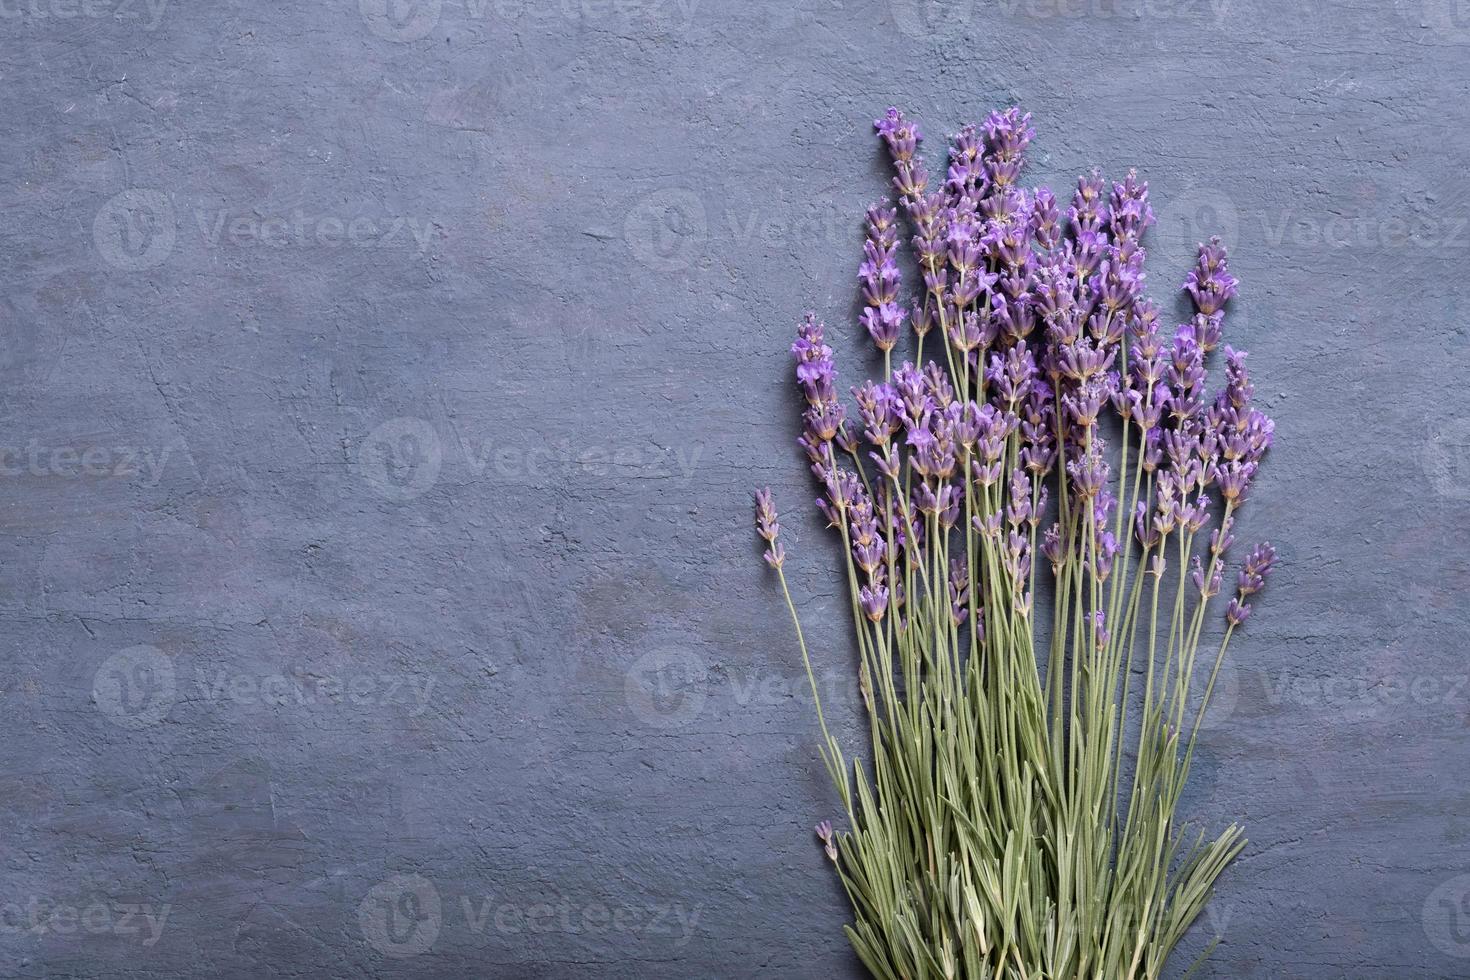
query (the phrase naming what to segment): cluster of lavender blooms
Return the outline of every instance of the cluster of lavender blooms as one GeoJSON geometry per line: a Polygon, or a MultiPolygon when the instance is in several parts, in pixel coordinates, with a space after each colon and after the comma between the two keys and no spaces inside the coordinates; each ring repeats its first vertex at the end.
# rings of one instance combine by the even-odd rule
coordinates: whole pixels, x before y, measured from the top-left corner
{"type": "MultiPolygon", "coordinates": [[[[868,209],[860,285],[865,306],[860,320],[885,359],[885,379],[851,388],[856,416],[844,404],[822,322],[808,313],[791,348],[806,405],[800,443],[824,492],[817,505],[851,551],[861,611],[876,625],[891,615],[904,630],[905,566],[930,568],[930,539],[973,531],[1014,587],[983,592],[963,559],[952,563],[944,582],[955,626],[973,616],[972,630],[983,630],[986,597],[1004,596],[1010,615],[1029,616],[1038,550],[1056,571],[1070,553],[1093,582],[1107,582],[1117,560],[1137,553],[1159,577],[1172,556],[1188,562],[1201,600],[1219,593],[1235,521],[1273,436],[1273,423],[1255,404],[1244,353],[1224,346],[1225,386],[1212,398],[1206,394],[1206,356],[1221,346],[1225,307],[1238,289],[1219,239],[1201,245],[1184,287],[1196,312],[1170,334],[1161,326],[1159,307],[1145,296],[1143,233],[1154,221],[1146,184],[1133,171],[1109,188],[1097,171],[1080,178],[1066,212],[1051,191],[1016,186],[1033,135],[1029,116],[1012,107],[952,136],[944,178],[932,178],[920,154],[922,132],[895,108],[875,123],[893,161],[897,207],[885,201],[868,209]],[[919,276],[905,304],[898,250],[906,221],[919,276]],[[908,324],[918,340],[916,361],[890,362],[908,324]],[[1060,499],[1048,527],[1047,485],[1054,477],[1060,499]],[[1193,535],[1214,526],[1200,554],[1188,554],[1193,535]],[[941,345],[936,358],[923,362],[926,339],[937,333],[941,345]],[[1103,422],[1109,405],[1122,424],[1103,422]]],[[[1271,546],[1262,543],[1249,556],[1225,615],[1232,628],[1244,621],[1275,560],[1271,546]]],[[[761,529],[773,567],[783,561],[773,504],[761,494],[761,529]]],[[[1106,644],[1110,625],[1101,609],[1092,614],[1099,644],[1106,644]]]]}
{"type": "Polygon", "coordinates": [[[1243,560],[1202,697],[1192,687],[1204,618],[1223,589],[1238,516],[1273,439],[1274,424],[1256,405],[1245,354],[1222,344],[1223,324],[1238,287],[1218,238],[1203,244],[1183,286],[1194,311],[1171,331],[1145,292],[1143,237],[1155,220],[1146,185],[1133,172],[1109,186],[1096,171],[1080,178],[1066,208],[1049,190],[1018,186],[1032,131],[1030,117],[1013,108],[952,136],[944,176],[932,178],[920,153],[922,133],[892,108],[875,124],[893,162],[896,197],[866,210],[860,322],[877,347],[884,373],[843,393],[822,322],[807,313],[791,346],[804,403],[801,447],[823,492],[816,505],[841,538],[856,634],[860,687],[872,730],[873,774],[847,760],[826,725],[807,646],[787,583],[777,510],[768,489],[756,494],[757,528],[792,615],[824,738],[823,754],[853,829],[838,834],[826,820],[815,828],[853,903],[852,945],[875,975],[926,978],[966,974],[1160,977],[1170,950],[1200,913],[1214,880],[1245,844],[1238,827],[1180,851],[1176,808],[1222,659],[1277,561],[1270,544],[1256,545],[1243,560]],[[1040,650],[1032,605],[1050,580],[1049,650],[1040,650]],[[1136,721],[1129,718],[1130,680],[1139,647],[1147,663],[1136,721]],[[1205,360],[1221,348],[1224,386],[1208,392],[1205,360]],[[1125,737],[1135,730],[1131,787],[1123,785],[1125,737]],[[1030,888],[972,887],[1004,873],[1030,888]],[[1168,567],[1173,594],[1160,627],[1160,594],[1168,567]]]}

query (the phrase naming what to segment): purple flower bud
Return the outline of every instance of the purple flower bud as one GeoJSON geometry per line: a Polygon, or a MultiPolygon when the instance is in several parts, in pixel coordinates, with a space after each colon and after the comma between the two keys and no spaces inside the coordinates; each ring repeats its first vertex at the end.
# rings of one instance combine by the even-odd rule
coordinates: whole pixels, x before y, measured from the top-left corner
{"type": "Polygon", "coordinates": [[[1143,547],[1147,550],[1158,546],[1161,540],[1161,534],[1157,523],[1151,519],[1151,514],[1147,505],[1144,501],[1138,501],[1135,507],[1134,516],[1134,527],[1135,535],[1143,547]]]}
{"type": "Polygon", "coordinates": [[[889,591],[884,585],[862,586],[859,591],[860,604],[867,618],[875,623],[881,621],[885,614],[889,603],[889,591]]]}
{"type": "Polygon", "coordinates": [[[1199,245],[1199,259],[1197,267],[1190,272],[1184,288],[1191,296],[1198,311],[1207,316],[1215,314],[1237,293],[1238,280],[1229,274],[1226,259],[1226,250],[1216,236],[1208,243],[1199,245]]]}
{"type": "Polygon", "coordinates": [[[825,852],[829,859],[836,862],[838,858],[835,835],[829,821],[823,821],[815,826],[815,833],[823,843],[825,852]]]}
{"type": "Polygon", "coordinates": [[[1061,374],[1080,383],[1111,367],[1114,359],[1114,352],[1097,346],[1090,339],[1080,338],[1073,342],[1059,347],[1057,365],[1061,374]]]}
{"type": "Polygon", "coordinates": [[[1237,597],[1229,601],[1225,615],[1228,622],[1233,626],[1238,626],[1244,623],[1251,613],[1251,606],[1237,597]]]}
{"type": "Polygon", "coordinates": [[[995,395],[1009,407],[1013,409],[1025,399],[1038,372],[1035,358],[1023,340],[1003,354],[991,355],[987,378],[994,387],[995,395]]]}
{"type": "Polygon", "coordinates": [[[984,125],[985,139],[984,167],[993,187],[1004,188],[1014,184],[1024,162],[1024,151],[1035,134],[1030,125],[1031,117],[1029,113],[1023,114],[1019,108],[1013,107],[1003,113],[991,112],[984,125]]]}
{"type": "Polygon", "coordinates": [[[1219,593],[1222,584],[1223,564],[1218,558],[1212,558],[1209,571],[1205,571],[1199,556],[1193,556],[1191,563],[1191,580],[1204,598],[1208,598],[1219,593]]]}
{"type": "Polygon", "coordinates": [[[1234,518],[1230,517],[1222,522],[1222,526],[1212,531],[1210,540],[1211,551],[1217,554],[1224,554],[1234,542],[1235,538],[1231,531],[1234,525],[1234,518]]]}
{"type": "Polygon", "coordinates": [[[935,404],[942,409],[947,408],[954,400],[954,392],[946,373],[935,362],[931,361],[926,366],[924,374],[925,385],[930,396],[935,404]]]}
{"type": "Polygon", "coordinates": [[[1065,556],[1061,535],[1060,523],[1055,523],[1044,532],[1041,548],[1043,554],[1049,559],[1054,572],[1059,570],[1064,560],[1065,556]]]}
{"type": "Polygon", "coordinates": [[[1074,490],[1079,497],[1088,498],[1096,496],[1108,482],[1109,468],[1098,447],[1094,446],[1090,452],[1077,460],[1069,461],[1066,465],[1067,473],[1071,477],[1074,490]]]}
{"type": "Polygon", "coordinates": [[[900,479],[901,462],[896,445],[889,444],[882,452],[870,452],[869,456],[874,462],[878,472],[896,482],[900,479]]]}
{"type": "Polygon", "coordinates": [[[1092,570],[1099,581],[1106,581],[1112,569],[1119,547],[1116,537],[1111,531],[1103,531],[1098,538],[1098,550],[1095,566],[1092,570]]]}
{"type": "Polygon", "coordinates": [[[958,521],[963,497],[959,487],[951,484],[946,484],[940,488],[938,496],[940,522],[942,527],[946,530],[953,528],[958,521]]]}
{"type": "Polygon", "coordinates": [[[1015,528],[1030,521],[1032,517],[1031,482],[1023,468],[1016,468],[1011,474],[1009,498],[1006,517],[1009,523],[1015,528]]]}
{"type": "Polygon", "coordinates": [[[769,488],[763,488],[756,491],[754,495],[757,518],[757,527],[759,535],[768,542],[774,542],[779,532],[778,515],[774,505],[772,494],[769,488]]]}
{"type": "Polygon", "coordinates": [[[911,362],[905,362],[893,372],[893,386],[896,390],[908,419],[916,421],[920,419],[930,411],[932,403],[928,393],[923,375],[911,362]]]}
{"type": "Polygon", "coordinates": [[[1203,313],[1196,314],[1189,325],[1192,331],[1196,342],[1205,353],[1211,352],[1218,347],[1222,336],[1223,312],[1216,312],[1208,315],[1203,313]]]}
{"type": "Polygon", "coordinates": [[[918,126],[907,121],[899,109],[890,106],[884,117],[874,121],[875,128],[888,147],[895,161],[912,159],[918,145],[922,140],[922,134],[918,126]]]}
{"type": "Polygon", "coordinates": [[[1148,183],[1137,181],[1137,172],[1130,169],[1123,183],[1114,183],[1111,202],[1110,227],[1115,238],[1137,240],[1146,228],[1154,223],[1155,216],[1148,203],[1148,183]]]}
{"type": "Polygon", "coordinates": [[[865,492],[860,492],[848,509],[849,523],[849,536],[855,563],[871,577],[876,569],[882,565],[885,557],[886,547],[885,539],[881,536],[878,521],[871,502],[865,492]]]}
{"type": "Polygon", "coordinates": [[[1245,500],[1249,485],[1256,469],[1256,464],[1231,461],[1213,468],[1213,476],[1218,485],[1223,499],[1237,506],[1245,500]]]}
{"type": "Polygon", "coordinates": [[[952,623],[956,626],[961,625],[968,616],[968,603],[970,591],[969,568],[964,560],[956,559],[951,561],[948,580],[948,593],[950,601],[952,623]]]}
{"type": "Polygon", "coordinates": [[[1261,590],[1275,565],[1276,553],[1273,547],[1267,542],[1263,542],[1249,553],[1239,574],[1238,589],[1242,597],[1251,595],[1261,590]]]}
{"type": "Polygon", "coordinates": [[[1197,532],[1208,522],[1210,507],[1210,501],[1205,495],[1199,495],[1192,505],[1186,504],[1180,507],[1180,519],[1190,532],[1197,532]]]}
{"type": "Polygon", "coordinates": [[[936,322],[932,308],[926,303],[914,303],[911,312],[911,321],[916,335],[922,338],[932,329],[936,322]]]}
{"type": "Polygon", "coordinates": [[[1157,427],[1150,427],[1145,434],[1144,445],[1142,450],[1141,463],[1145,472],[1154,473],[1163,459],[1162,436],[1162,430],[1157,427]]]}
{"type": "Polygon", "coordinates": [[[1107,215],[1102,199],[1104,183],[1099,171],[1094,170],[1090,175],[1079,177],[1077,190],[1068,213],[1069,220],[1079,231],[1097,233],[1107,215]]]}
{"type": "Polygon", "coordinates": [[[1000,513],[995,513],[983,517],[978,515],[972,518],[972,525],[976,531],[985,537],[994,539],[999,537],[1002,520],[1000,513]]]}

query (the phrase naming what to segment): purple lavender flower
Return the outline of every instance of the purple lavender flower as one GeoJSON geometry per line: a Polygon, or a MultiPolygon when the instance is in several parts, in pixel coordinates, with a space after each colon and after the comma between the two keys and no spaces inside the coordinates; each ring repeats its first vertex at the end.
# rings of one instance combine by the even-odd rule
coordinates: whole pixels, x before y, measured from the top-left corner
{"type": "Polygon", "coordinates": [[[889,602],[889,590],[883,585],[864,585],[859,589],[860,604],[867,618],[875,623],[882,620],[886,612],[889,602]]]}
{"type": "Polygon", "coordinates": [[[1243,596],[1249,596],[1263,589],[1266,581],[1275,565],[1277,556],[1274,548],[1267,542],[1261,542],[1247,557],[1239,574],[1238,589],[1243,596]]]}
{"type": "Polygon", "coordinates": [[[1276,552],[1268,542],[1263,542],[1250,552],[1244,562],[1237,581],[1237,595],[1229,604],[1226,611],[1226,618],[1232,627],[1241,625],[1251,613],[1251,605],[1245,601],[1248,597],[1261,591],[1276,563],[1276,552]]]}
{"type": "Polygon", "coordinates": [[[884,204],[869,208],[866,220],[867,238],[864,244],[864,260],[858,271],[866,306],[860,319],[881,350],[890,352],[897,343],[907,313],[898,303],[901,275],[895,258],[897,246],[896,211],[884,204]]]}
{"type": "Polygon", "coordinates": [[[1058,571],[1065,558],[1064,547],[1062,540],[1060,523],[1050,526],[1043,536],[1042,552],[1048,558],[1052,565],[1054,573],[1058,571]]]}
{"type": "Polygon", "coordinates": [[[890,106],[884,117],[874,121],[875,128],[886,144],[895,161],[911,159],[922,139],[920,128],[915,124],[909,123],[899,109],[890,106]]]}
{"type": "Polygon", "coordinates": [[[1216,236],[1209,243],[1199,245],[1198,266],[1190,272],[1184,288],[1192,297],[1197,310],[1202,314],[1209,316],[1219,312],[1236,293],[1239,281],[1228,272],[1226,249],[1216,236]]]}
{"type": "Polygon", "coordinates": [[[865,492],[859,491],[848,509],[850,539],[855,562],[871,578],[877,569],[883,566],[886,547],[872,503],[865,492]]]}
{"type": "Polygon", "coordinates": [[[1236,596],[1229,601],[1225,615],[1227,622],[1234,626],[1238,626],[1244,623],[1251,613],[1252,607],[1236,596]]]}
{"type": "Polygon", "coordinates": [[[1029,113],[1022,113],[1020,109],[1014,107],[1003,112],[991,112],[984,125],[985,137],[984,166],[992,186],[1000,188],[1008,187],[1014,183],[1023,165],[1025,148],[1036,135],[1030,125],[1031,117],[1029,113]]]}
{"type": "Polygon", "coordinates": [[[922,135],[917,125],[909,123],[898,109],[891,107],[883,117],[875,121],[875,128],[886,144],[894,163],[896,173],[894,184],[907,210],[911,211],[923,197],[927,183],[927,175],[922,162],[916,155],[917,146],[922,142],[922,135]]]}
{"type": "Polygon", "coordinates": [[[886,446],[892,436],[901,426],[902,403],[892,385],[876,383],[870,380],[860,387],[853,388],[852,393],[857,403],[866,439],[880,447],[886,446]]]}
{"type": "Polygon", "coordinates": [[[1153,517],[1145,501],[1138,501],[1135,508],[1134,517],[1134,524],[1135,536],[1146,551],[1156,547],[1160,544],[1162,537],[1158,523],[1153,517]]]}
{"type": "Polygon", "coordinates": [[[1044,251],[1049,252],[1057,248],[1061,241],[1060,211],[1055,196],[1049,189],[1039,188],[1034,195],[1030,214],[1031,228],[1034,241],[1044,251]]]}
{"type": "Polygon", "coordinates": [[[778,538],[780,527],[770,488],[764,488],[755,492],[755,500],[758,535],[768,543],[768,547],[763,556],[769,566],[774,569],[779,569],[783,564],[785,555],[784,548],[778,538]]]}
{"type": "Polygon", "coordinates": [[[1218,594],[1221,587],[1223,572],[1223,563],[1217,558],[1212,558],[1207,572],[1200,557],[1196,555],[1191,558],[1191,580],[1204,599],[1218,594]]]}
{"type": "Polygon", "coordinates": [[[963,624],[969,613],[968,604],[970,592],[970,582],[969,569],[964,561],[957,559],[951,562],[948,584],[952,623],[957,627],[963,624]]]}
{"type": "Polygon", "coordinates": [[[1106,217],[1106,210],[1103,200],[1104,182],[1099,172],[1095,170],[1090,175],[1078,177],[1078,184],[1068,216],[1071,223],[1080,233],[1096,233],[1101,228],[1106,217]]]}
{"type": "Polygon", "coordinates": [[[1147,227],[1154,223],[1155,216],[1148,202],[1148,183],[1138,181],[1136,171],[1130,169],[1123,183],[1113,183],[1109,220],[1110,228],[1116,240],[1129,239],[1136,241],[1147,227]]]}
{"type": "Polygon", "coordinates": [[[823,820],[815,826],[815,833],[824,845],[824,849],[828,858],[835,863],[838,859],[838,853],[836,845],[836,838],[830,822],[823,820]]]}
{"type": "Polygon", "coordinates": [[[1100,445],[1096,445],[1081,457],[1066,464],[1067,472],[1072,481],[1072,488],[1077,495],[1085,499],[1095,497],[1105,486],[1108,480],[1109,468],[1102,454],[1100,445]]]}

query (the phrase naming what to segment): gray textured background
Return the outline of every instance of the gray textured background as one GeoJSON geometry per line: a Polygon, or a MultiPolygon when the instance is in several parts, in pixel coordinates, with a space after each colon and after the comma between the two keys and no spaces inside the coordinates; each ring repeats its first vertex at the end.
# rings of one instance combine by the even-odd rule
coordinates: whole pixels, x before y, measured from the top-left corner
{"type": "Polygon", "coordinates": [[[1089,166],[1142,169],[1162,220],[1149,241],[1154,295],[1169,298],[1200,235],[1223,230],[1244,285],[1227,337],[1251,350],[1260,397],[1278,418],[1278,442],[1241,535],[1272,535],[1286,564],[1236,650],[1188,804],[1212,822],[1243,818],[1252,840],[1181,959],[1222,933],[1208,977],[1470,977],[1469,427],[1465,381],[1470,8],[1461,0],[1279,4],[1273,0],[807,0],[750,4],[709,0],[326,0],[2,0],[0,294],[0,644],[0,975],[75,977],[856,977],[840,928],[847,910],[809,829],[834,811],[788,626],[749,536],[748,487],[770,482],[788,511],[795,584],[833,698],[852,697],[830,546],[812,524],[785,350],[795,318],[810,305],[828,315],[847,379],[869,366],[850,325],[861,209],[885,189],[870,120],[891,102],[910,108],[935,137],[1015,99],[1037,115],[1031,179],[1062,189],[1089,166]]]}

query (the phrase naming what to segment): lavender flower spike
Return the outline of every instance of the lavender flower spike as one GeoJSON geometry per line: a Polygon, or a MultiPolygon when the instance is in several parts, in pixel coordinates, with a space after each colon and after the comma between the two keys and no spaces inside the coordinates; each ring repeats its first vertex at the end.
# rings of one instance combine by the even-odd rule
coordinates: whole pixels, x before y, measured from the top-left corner
{"type": "Polygon", "coordinates": [[[780,569],[784,561],[784,548],[778,539],[780,527],[770,488],[764,488],[754,493],[757,518],[756,526],[760,537],[767,541],[769,546],[763,556],[768,565],[774,569],[780,569]]]}
{"type": "Polygon", "coordinates": [[[1263,542],[1249,553],[1240,572],[1237,584],[1238,594],[1229,604],[1226,611],[1226,620],[1233,626],[1240,626],[1250,614],[1251,607],[1246,598],[1262,590],[1276,562],[1276,554],[1274,548],[1267,542],[1263,542]]]}
{"type": "Polygon", "coordinates": [[[897,344],[907,313],[897,302],[900,283],[900,271],[894,257],[897,249],[896,211],[885,204],[869,207],[866,220],[867,238],[864,245],[864,260],[858,270],[866,306],[860,319],[879,348],[887,353],[897,344]]]}
{"type": "Polygon", "coordinates": [[[1229,274],[1226,250],[1218,237],[1213,237],[1209,243],[1199,245],[1198,266],[1190,272],[1184,288],[1191,295],[1198,311],[1208,317],[1220,311],[1236,293],[1239,280],[1229,274]]]}

